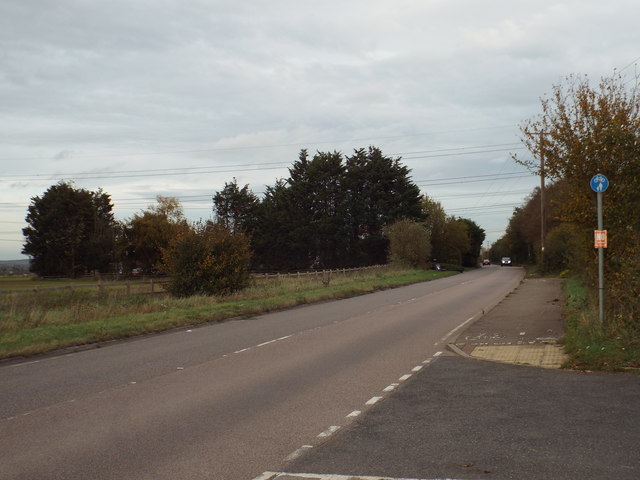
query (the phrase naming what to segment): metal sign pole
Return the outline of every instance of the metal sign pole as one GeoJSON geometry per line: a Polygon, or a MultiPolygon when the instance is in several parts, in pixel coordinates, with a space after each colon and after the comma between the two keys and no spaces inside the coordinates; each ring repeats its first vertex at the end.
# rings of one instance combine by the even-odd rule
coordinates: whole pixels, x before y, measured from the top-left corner
{"type": "Polygon", "coordinates": [[[606,191],[609,185],[609,181],[607,177],[601,174],[596,174],[591,178],[590,185],[592,189],[597,195],[597,221],[598,235],[604,235],[605,245],[602,244],[602,238],[596,245],[598,252],[598,288],[599,310],[599,320],[602,325],[605,321],[604,312],[604,249],[606,246],[606,232],[603,227],[602,196],[604,191],[606,191]]]}
{"type": "MultiPolygon", "coordinates": [[[[600,323],[604,325],[604,248],[600,247],[598,249],[598,278],[599,318],[600,323]]],[[[598,230],[603,231],[602,194],[602,191],[597,191],[597,218],[598,230]]]]}

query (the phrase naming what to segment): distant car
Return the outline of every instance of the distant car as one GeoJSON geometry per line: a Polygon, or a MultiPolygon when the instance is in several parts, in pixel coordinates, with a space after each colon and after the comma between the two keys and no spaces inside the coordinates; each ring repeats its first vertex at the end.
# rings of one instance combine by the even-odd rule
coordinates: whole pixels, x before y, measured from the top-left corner
{"type": "Polygon", "coordinates": [[[491,264],[491,260],[489,259],[484,259],[482,263],[484,265],[489,265],[491,264]]]}
{"type": "Polygon", "coordinates": [[[502,257],[501,262],[501,266],[512,266],[512,261],[510,257],[502,257]]]}

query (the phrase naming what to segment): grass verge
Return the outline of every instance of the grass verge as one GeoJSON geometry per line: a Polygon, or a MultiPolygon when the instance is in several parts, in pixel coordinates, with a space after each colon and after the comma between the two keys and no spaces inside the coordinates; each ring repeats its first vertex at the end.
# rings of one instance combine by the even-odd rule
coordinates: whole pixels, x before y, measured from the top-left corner
{"type": "Polygon", "coordinates": [[[62,348],[119,339],[184,326],[221,321],[236,317],[246,317],[303,304],[350,297],[447,276],[456,272],[438,272],[430,270],[413,270],[385,268],[333,277],[326,286],[321,278],[278,278],[257,281],[244,291],[222,298],[198,296],[181,299],[164,296],[139,296],[123,297],[112,291],[94,292],[76,290],[33,293],[5,294],[0,297],[0,358],[34,355],[62,348]]]}
{"type": "Polygon", "coordinates": [[[577,277],[568,277],[564,283],[563,287],[566,300],[565,311],[567,332],[562,340],[570,357],[566,367],[582,370],[628,371],[640,371],[640,339],[631,332],[610,329],[600,324],[598,317],[597,306],[592,299],[589,291],[577,277]]]}

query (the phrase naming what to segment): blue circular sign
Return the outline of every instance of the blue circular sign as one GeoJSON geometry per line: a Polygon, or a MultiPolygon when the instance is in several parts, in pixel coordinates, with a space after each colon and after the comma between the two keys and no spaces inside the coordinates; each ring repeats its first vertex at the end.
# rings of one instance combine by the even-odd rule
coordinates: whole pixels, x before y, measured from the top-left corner
{"type": "Polygon", "coordinates": [[[606,176],[600,174],[596,174],[591,178],[590,185],[593,191],[600,193],[605,191],[609,185],[609,181],[606,176]]]}

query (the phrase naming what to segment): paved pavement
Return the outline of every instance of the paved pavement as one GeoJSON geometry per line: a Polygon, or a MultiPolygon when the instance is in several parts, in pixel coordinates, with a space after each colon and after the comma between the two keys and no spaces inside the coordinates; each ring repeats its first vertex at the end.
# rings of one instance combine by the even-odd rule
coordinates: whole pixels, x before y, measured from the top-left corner
{"type": "Polygon", "coordinates": [[[563,333],[563,322],[561,314],[562,297],[561,280],[557,278],[524,279],[522,284],[496,307],[465,330],[449,347],[458,354],[489,360],[549,368],[560,368],[567,359],[562,347],[556,343],[563,333]]]}
{"type": "Polygon", "coordinates": [[[463,331],[452,343],[452,351],[445,352],[353,422],[351,426],[332,435],[322,444],[309,448],[278,471],[264,473],[259,480],[496,479],[539,479],[570,480],[597,479],[638,480],[640,472],[640,377],[622,374],[582,373],[558,369],[562,359],[554,342],[562,333],[560,283],[554,279],[528,279],[513,293],[490,312],[463,331]],[[512,363],[546,366],[554,368],[533,368],[512,363]]]}

